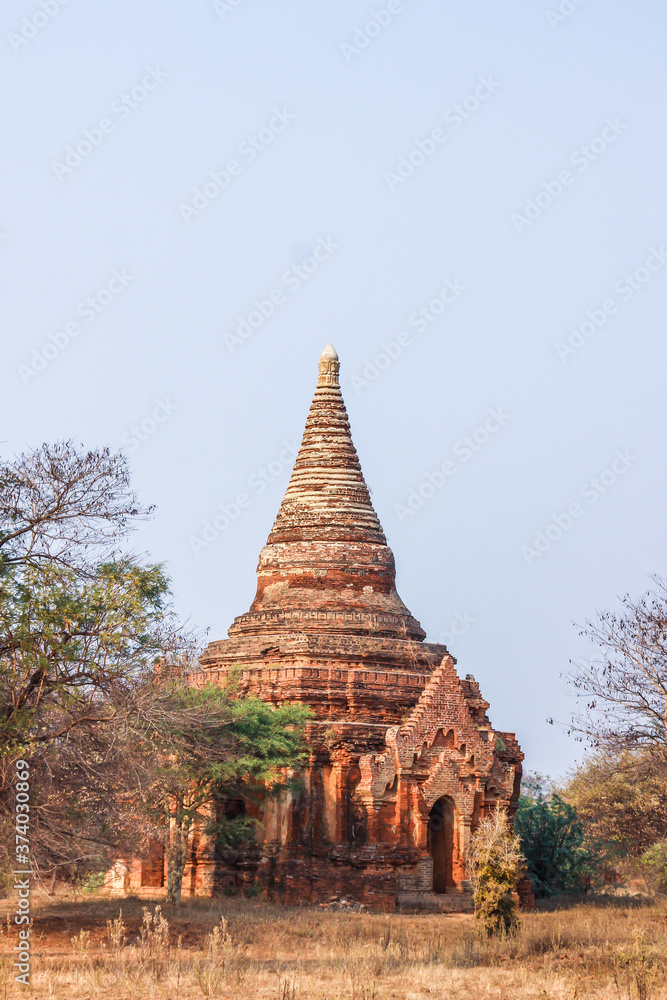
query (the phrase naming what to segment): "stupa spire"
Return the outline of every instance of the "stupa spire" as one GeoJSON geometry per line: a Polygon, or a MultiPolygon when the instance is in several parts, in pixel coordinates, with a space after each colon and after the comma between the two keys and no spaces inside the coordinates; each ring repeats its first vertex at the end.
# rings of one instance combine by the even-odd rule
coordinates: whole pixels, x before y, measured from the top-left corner
{"type": "Polygon", "coordinates": [[[331,345],[327,345],[320,358],[317,385],[294,469],[269,539],[269,543],[296,539],[340,539],[387,543],[371,501],[351,435],[348,417],[338,381],[339,367],[338,356],[331,345]]]}
{"type": "Polygon", "coordinates": [[[351,436],[349,422],[339,383],[339,359],[330,343],[320,356],[317,383],[294,468],[266,546],[260,555],[257,593],[249,613],[236,619],[228,634],[266,631],[267,627],[284,628],[287,622],[301,621],[303,630],[337,630],[402,636],[412,639],[423,639],[425,634],[396,593],[394,559],[374,509],[351,436]]]}

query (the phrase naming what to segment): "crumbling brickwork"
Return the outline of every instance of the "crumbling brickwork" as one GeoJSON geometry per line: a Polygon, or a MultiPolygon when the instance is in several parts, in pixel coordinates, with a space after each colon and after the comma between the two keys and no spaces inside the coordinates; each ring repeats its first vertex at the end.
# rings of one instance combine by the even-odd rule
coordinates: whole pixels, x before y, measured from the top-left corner
{"type": "Polygon", "coordinates": [[[396,592],[394,559],[372,505],[352,440],[338,379],[339,359],[329,344],[320,360],[319,377],[297,461],[273,528],[259,558],[257,594],[248,612],[234,619],[227,639],[210,643],[202,658],[199,679],[223,682],[230,670],[240,671],[240,689],[272,703],[299,702],[310,706],[314,715],[306,730],[311,759],[302,774],[302,790],[295,796],[267,804],[255,844],[243,850],[216,851],[215,845],[201,836],[193,845],[183,891],[206,894],[258,884],[274,898],[290,903],[325,901],[339,893],[384,910],[468,908],[471,902],[465,867],[471,832],[488,811],[499,806],[515,811],[523,757],[513,735],[493,730],[486,713],[488,708],[473,677],[458,678],[454,661],[444,646],[425,642],[425,634],[396,592]]]}

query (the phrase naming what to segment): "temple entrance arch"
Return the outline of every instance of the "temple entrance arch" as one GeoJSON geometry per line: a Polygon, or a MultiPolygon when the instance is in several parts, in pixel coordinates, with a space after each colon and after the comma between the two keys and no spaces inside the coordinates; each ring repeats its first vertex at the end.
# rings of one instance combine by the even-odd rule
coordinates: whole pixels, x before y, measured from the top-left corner
{"type": "Polygon", "coordinates": [[[459,866],[458,810],[454,801],[450,796],[442,796],[433,805],[429,813],[428,830],[428,849],[433,861],[433,892],[442,893],[455,888],[457,884],[454,878],[454,872],[459,866]]]}

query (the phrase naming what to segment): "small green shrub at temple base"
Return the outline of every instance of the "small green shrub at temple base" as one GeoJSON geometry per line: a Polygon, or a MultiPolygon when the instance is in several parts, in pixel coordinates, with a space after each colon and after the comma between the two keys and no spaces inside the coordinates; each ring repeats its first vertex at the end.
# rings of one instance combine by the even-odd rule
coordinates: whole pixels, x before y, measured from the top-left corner
{"type": "Polygon", "coordinates": [[[509,826],[506,813],[499,809],[483,821],[472,837],[469,859],[469,876],[472,883],[476,918],[481,921],[489,937],[514,933],[519,927],[518,907],[515,892],[516,885],[524,870],[524,860],[520,850],[519,838],[514,834],[509,826]]]}

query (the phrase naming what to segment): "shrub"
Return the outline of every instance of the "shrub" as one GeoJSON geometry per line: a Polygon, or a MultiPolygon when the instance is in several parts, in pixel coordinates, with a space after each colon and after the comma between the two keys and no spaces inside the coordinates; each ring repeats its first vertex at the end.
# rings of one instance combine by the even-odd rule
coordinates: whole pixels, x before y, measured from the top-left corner
{"type": "Polygon", "coordinates": [[[660,892],[667,892],[667,842],[661,841],[654,844],[649,848],[643,852],[640,860],[655,888],[660,892]]]}
{"type": "Polygon", "coordinates": [[[103,887],[105,878],[105,872],[103,871],[91,873],[82,878],[80,888],[83,893],[92,893],[103,887]]]}
{"type": "Polygon", "coordinates": [[[476,917],[482,922],[488,936],[511,933],[517,930],[519,925],[518,909],[515,893],[515,887],[524,870],[524,860],[521,853],[519,839],[509,828],[506,811],[498,809],[484,820],[472,837],[469,859],[469,873],[472,883],[476,917]]]}
{"type": "Polygon", "coordinates": [[[621,985],[625,988],[626,996],[631,1000],[651,1000],[655,995],[655,989],[657,978],[656,961],[645,940],[644,932],[636,930],[634,943],[631,948],[621,949],[618,954],[618,970],[614,976],[615,984],[618,990],[621,985]]]}
{"type": "Polygon", "coordinates": [[[557,793],[552,791],[545,795],[539,782],[529,795],[522,795],[514,822],[514,828],[520,839],[522,852],[526,860],[526,868],[537,896],[544,897],[563,892],[586,892],[603,882],[604,865],[607,855],[603,846],[599,844],[588,846],[584,843],[584,831],[575,807],[568,803],[557,793]]]}

